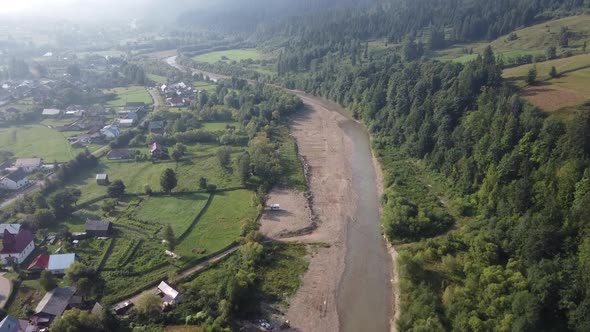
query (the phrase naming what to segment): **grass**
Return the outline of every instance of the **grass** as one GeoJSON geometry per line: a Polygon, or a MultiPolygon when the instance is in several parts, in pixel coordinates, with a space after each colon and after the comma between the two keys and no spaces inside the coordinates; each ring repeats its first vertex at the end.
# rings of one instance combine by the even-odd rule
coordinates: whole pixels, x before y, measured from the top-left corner
{"type": "Polygon", "coordinates": [[[211,92],[215,92],[217,87],[217,85],[215,84],[202,81],[196,81],[193,83],[193,87],[198,90],[201,91],[206,90],[204,91],[211,92]]]}
{"type": "Polygon", "coordinates": [[[558,54],[562,52],[574,50],[580,50],[584,42],[590,44],[590,15],[578,15],[550,21],[536,25],[514,31],[519,38],[511,41],[507,39],[507,35],[500,37],[489,43],[476,42],[476,43],[454,45],[446,49],[436,53],[436,58],[441,60],[466,61],[470,58],[462,52],[465,49],[473,49],[475,54],[482,54],[486,46],[491,45],[496,55],[502,55],[505,59],[516,56],[525,55],[543,55],[548,47],[553,46],[558,47],[558,54]],[[570,39],[568,48],[560,48],[558,43],[560,30],[562,26],[567,26],[572,33],[570,39]]]}
{"type": "Polygon", "coordinates": [[[222,131],[226,130],[226,125],[233,126],[239,129],[240,125],[238,122],[203,122],[202,125],[202,129],[213,132],[216,131],[222,131]]]}
{"type": "Polygon", "coordinates": [[[51,162],[55,160],[62,161],[66,161],[72,159],[75,155],[75,151],[67,141],[63,134],[44,126],[35,125],[29,126],[7,128],[0,130],[0,145],[4,150],[13,152],[15,156],[20,158],[39,157],[43,158],[46,162],[51,162]]]}
{"type": "Polygon", "coordinates": [[[281,162],[284,172],[285,181],[289,186],[293,187],[302,192],[306,191],[307,186],[302,164],[299,158],[297,145],[295,139],[286,132],[285,132],[282,137],[280,146],[281,162]]]}
{"type": "Polygon", "coordinates": [[[193,58],[194,61],[204,63],[215,63],[219,61],[234,61],[238,62],[242,60],[252,59],[253,60],[261,60],[266,57],[263,53],[255,49],[238,49],[236,50],[230,50],[214,52],[202,54],[194,57],[193,58]],[[227,60],[222,60],[223,57],[227,58],[227,60]]]}
{"type": "Polygon", "coordinates": [[[306,247],[301,244],[274,243],[265,247],[265,257],[259,266],[260,280],[260,290],[265,301],[286,303],[287,298],[295,294],[301,283],[301,276],[307,271],[308,263],[306,259],[307,251],[306,247]]]}
{"type": "Polygon", "coordinates": [[[147,74],[147,77],[151,80],[159,84],[165,84],[167,81],[167,77],[159,75],[153,74],[147,74]]]}
{"type": "Polygon", "coordinates": [[[216,193],[210,205],[191,233],[177,246],[176,251],[179,255],[187,257],[195,257],[195,252],[201,253],[198,257],[210,254],[220,250],[227,246],[239,238],[241,231],[241,222],[244,220],[251,220],[257,217],[257,209],[253,205],[253,195],[250,191],[244,190],[238,190],[234,191],[216,193]]]}
{"type": "Polygon", "coordinates": [[[206,204],[208,198],[207,194],[194,193],[194,194],[154,197],[149,198],[143,202],[138,210],[136,210],[135,217],[140,220],[144,220],[165,225],[170,224],[174,232],[177,237],[185,231],[206,204]]]}
{"type": "Polygon", "coordinates": [[[543,110],[551,112],[570,107],[577,106],[590,99],[590,85],[587,84],[590,80],[590,54],[585,54],[576,56],[539,63],[535,65],[524,65],[504,70],[503,76],[518,86],[524,88],[522,95],[530,102],[543,110]],[[537,66],[538,78],[542,82],[534,86],[526,87],[525,79],[529,71],[533,66],[537,66]],[[552,66],[555,66],[559,76],[555,78],[550,78],[549,73],[552,66]]]}
{"type": "Polygon", "coordinates": [[[147,106],[153,103],[151,97],[144,86],[131,86],[129,87],[124,87],[116,88],[109,90],[105,90],[105,93],[114,93],[118,96],[113,100],[109,101],[106,106],[111,107],[118,107],[125,106],[129,102],[144,102],[147,106]]]}
{"type": "Polygon", "coordinates": [[[158,163],[146,162],[128,162],[112,161],[101,159],[100,165],[73,179],[67,185],[78,187],[82,192],[81,203],[94,199],[106,194],[107,187],[97,185],[95,179],[97,173],[108,173],[110,182],[121,179],[126,186],[126,192],[136,194],[144,194],[144,186],[148,185],[155,191],[160,191],[160,177],[164,170],[168,168],[175,170],[179,184],[174,190],[175,192],[194,191],[199,191],[199,178],[204,175],[210,184],[214,184],[220,189],[240,186],[240,181],[237,175],[222,169],[219,164],[214,149],[209,157],[197,157],[177,163],[172,161],[158,163]]]}

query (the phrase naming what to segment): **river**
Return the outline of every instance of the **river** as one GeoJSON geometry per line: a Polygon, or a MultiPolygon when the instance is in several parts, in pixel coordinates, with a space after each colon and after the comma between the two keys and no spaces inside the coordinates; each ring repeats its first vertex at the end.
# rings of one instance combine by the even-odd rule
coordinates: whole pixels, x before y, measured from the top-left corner
{"type": "MultiPolygon", "coordinates": [[[[339,280],[336,297],[337,314],[341,331],[390,331],[390,322],[393,316],[393,302],[392,285],[393,265],[384,240],[381,234],[380,213],[380,201],[377,174],[370,145],[370,137],[364,125],[351,118],[350,114],[338,105],[318,97],[308,95],[298,91],[288,91],[301,97],[305,104],[310,107],[321,105],[320,109],[335,111],[345,116],[347,120],[341,123],[340,127],[344,135],[348,136],[353,143],[350,159],[352,171],[352,189],[355,201],[355,213],[346,224],[344,267],[343,274],[333,280],[339,280]]],[[[170,65],[182,70],[184,69],[176,63],[176,57],[171,57],[164,60],[170,65]]],[[[216,80],[224,78],[224,76],[205,72],[200,72],[216,80]]]]}

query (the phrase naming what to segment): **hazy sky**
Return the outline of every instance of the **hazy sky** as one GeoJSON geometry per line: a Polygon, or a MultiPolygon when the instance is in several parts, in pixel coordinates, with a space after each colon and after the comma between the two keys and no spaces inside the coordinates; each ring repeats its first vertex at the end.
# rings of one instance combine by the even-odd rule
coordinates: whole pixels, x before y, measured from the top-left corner
{"type": "Polygon", "coordinates": [[[30,15],[50,18],[83,19],[120,18],[159,17],[163,19],[174,19],[177,14],[184,10],[194,8],[204,3],[209,2],[209,0],[0,0],[0,15],[18,17],[30,16],[30,15]]]}

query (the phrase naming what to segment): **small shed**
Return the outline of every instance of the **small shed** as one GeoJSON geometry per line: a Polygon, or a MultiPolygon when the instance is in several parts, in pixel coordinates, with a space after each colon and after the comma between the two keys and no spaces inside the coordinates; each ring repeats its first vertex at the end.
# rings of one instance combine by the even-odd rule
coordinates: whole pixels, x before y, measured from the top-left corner
{"type": "Polygon", "coordinates": [[[109,236],[112,230],[112,223],[108,221],[94,220],[88,219],[85,224],[86,234],[91,237],[105,237],[109,236]]]}
{"type": "Polygon", "coordinates": [[[97,174],[96,177],[96,181],[98,185],[102,185],[105,186],[109,184],[108,174],[104,174],[105,173],[101,174],[97,174]]]}
{"type": "Polygon", "coordinates": [[[182,299],[182,295],[168,284],[164,281],[163,281],[158,285],[157,290],[157,294],[162,297],[163,301],[172,305],[174,305],[180,303],[182,299]]]}
{"type": "Polygon", "coordinates": [[[60,254],[50,255],[49,258],[47,270],[53,274],[64,274],[66,269],[68,269],[76,260],[76,256],[73,252],[68,254],[60,254]]]}

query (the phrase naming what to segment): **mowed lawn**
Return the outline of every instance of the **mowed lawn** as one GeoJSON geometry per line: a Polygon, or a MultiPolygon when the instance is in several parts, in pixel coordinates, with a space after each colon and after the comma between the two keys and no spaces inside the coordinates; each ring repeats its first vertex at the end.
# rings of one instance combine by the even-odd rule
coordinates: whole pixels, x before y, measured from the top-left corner
{"type": "Polygon", "coordinates": [[[216,91],[217,85],[215,84],[210,83],[202,81],[197,81],[193,83],[193,87],[197,90],[202,91],[212,92],[216,91]]]}
{"type": "Polygon", "coordinates": [[[176,252],[183,257],[193,257],[198,258],[219,251],[239,238],[241,231],[241,224],[243,220],[252,220],[256,218],[257,214],[257,209],[253,204],[253,193],[246,190],[237,190],[233,191],[216,193],[213,198],[210,206],[191,232],[176,248],[176,252]]]}
{"type": "Polygon", "coordinates": [[[70,160],[75,156],[76,152],[70,145],[63,134],[44,126],[36,125],[30,125],[32,126],[7,128],[0,130],[0,145],[2,150],[10,151],[14,153],[15,157],[20,158],[41,157],[48,163],[56,160],[62,162],[70,160]]]}
{"type": "Polygon", "coordinates": [[[69,182],[68,185],[78,187],[82,192],[81,203],[94,199],[106,194],[108,187],[96,185],[95,177],[97,173],[107,173],[110,181],[122,180],[126,187],[126,193],[143,194],[147,184],[156,192],[161,191],[160,182],[161,175],[165,169],[170,168],[176,171],[178,184],[173,192],[194,191],[199,190],[199,180],[200,176],[207,178],[210,184],[214,184],[220,189],[240,186],[240,181],[238,175],[222,169],[216,156],[214,155],[183,161],[178,163],[171,161],[156,163],[148,162],[130,162],[110,161],[103,158],[98,166],[69,182]]]}
{"type": "Polygon", "coordinates": [[[153,103],[151,97],[145,87],[141,86],[132,86],[128,87],[115,88],[110,90],[103,91],[106,93],[114,93],[118,96],[115,99],[108,102],[107,106],[113,107],[117,107],[124,106],[129,102],[144,102],[147,106],[153,103]]]}
{"type": "Polygon", "coordinates": [[[238,62],[242,60],[252,59],[253,60],[261,60],[265,58],[265,54],[255,49],[239,49],[235,50],[230,50],[214,52],[202,54],[197,56],[193,57],[193,60],[197,62],[208,63],[215,63],[219,61],[234,61],[238,62]],[[223,57],[228,59],[222,59],[223,57]]]}
{"type": "Polygon", "coordinates": [[[177,237],[186,230],[206,204],[209,195],[204,193],[192,193],[180,195],[151,197],[147,199],[141,204],[140,208],[136,210],[135,217],[138,219],[163,224],[163,225],[170,224],[174,232],[177,237]]]}

